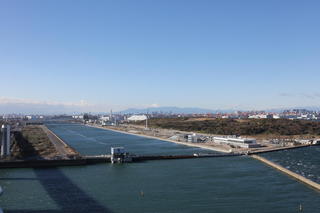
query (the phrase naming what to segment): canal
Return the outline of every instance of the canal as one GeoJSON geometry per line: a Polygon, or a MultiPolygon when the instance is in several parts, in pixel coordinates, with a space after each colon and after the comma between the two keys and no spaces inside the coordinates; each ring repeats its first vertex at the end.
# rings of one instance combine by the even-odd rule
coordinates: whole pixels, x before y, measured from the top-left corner
{"type": "MultiPolygon", "coordinates": [[[[320,193],[253,159],[245,157],[232,157],[159,161],[150,161],[119,165],[105,164],[86,166],[43,169],[2,169],[0,173],[0,183],[3,187],[5,192],[0,198],[0,206],[7,212],[124,212],[169,212],[173,213],[184,212],[247,212],[298,212],[300,203],[303,207],[303,212],[320,212],[320,193]]],[[[183,146],[168,142],[113,132],[75,124],[49,124],[49,128],[73,147],[83,154],[104,154],[113,146],[124,146],[128,152],[136,154],[175,154],[208,153],[213,152],[198,148],[183,146]]]]}

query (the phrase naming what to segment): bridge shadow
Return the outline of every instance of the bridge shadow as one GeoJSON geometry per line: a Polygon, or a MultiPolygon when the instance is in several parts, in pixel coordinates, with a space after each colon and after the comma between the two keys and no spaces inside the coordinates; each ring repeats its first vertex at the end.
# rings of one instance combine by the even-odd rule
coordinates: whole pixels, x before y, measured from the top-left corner
{"type": "Polygon", "coordinates": [[[36,180],[38,180],[47,192],[48,194],[55,202],[59,207],[59,210],[7,210],[4,212],[13,213],[75,213],[111,213],[111,211],[96,201],[86,193],[74,183],[58,168],[51,168],[45,169],[41,168],[34,168],[34,171],[37,177],[36,180]]]}
{"type": "MultiPolygon", "coordinates": [[[[36,176],[35,178],[12,178],[18,180],[36,180],[40,182],[40,183],[54,202],[60,207],[56,210],[40,210],[32,209],[32,207],[28,210],[16,209],[18,210],[5,210],[6,213],[72,213],[112,213],[109,209],[99,203],[91,197],[78,186],[70,179],[58,168],[54,167],[55,168],[33,168],[36,176]]],[[[32,153],[32,157],[36,156],[38,159],[42,159],[39,154],[35,148],[31,145],[22,137],[20,145],[28,148],[28,153],[32,153]]],[[[35,206],[37,202],[35,200],[34,204],[35,206]]],[[[28,155],[23,157],[29,157],[28,155]]]]}
{"type": "Polygon", "coordinates": [[[108,213],[112,212],[100,204],[88,195],[80,188],[67,177],[60,169],[56,168],[52,168],[50,169],[34,169],[35,173],[39,179],[40,182],[50,196],[59,206],[63,212],[79,212],[77,213],[94,212],[108,213]]]}
{"type": "Polygon", "coordinates": [[[13,181],[18,180],[22,180],[20,181],[27,180],[33,180],[37,181],[39,179],[35,178],[0,178],[0,181],[11,180],[15,180],[13,181]]]}

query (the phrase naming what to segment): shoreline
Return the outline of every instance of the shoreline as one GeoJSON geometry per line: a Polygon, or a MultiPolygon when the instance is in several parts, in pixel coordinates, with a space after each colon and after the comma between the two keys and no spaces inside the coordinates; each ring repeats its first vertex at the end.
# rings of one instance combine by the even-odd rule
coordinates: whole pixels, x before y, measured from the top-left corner
{"type": "Polygon", "coordinates": [[[183,142],[176,141],[168,139],[158,137],[154,136],[145,135],[141,134],[133,133],[121,130],[116,130],[111,128],[105,127],[96,126],[92,125],[86,125],[86,126],[94,128],[96,128],[104,130],[114,131],[114,132],[126,134],[136,136],[153,139],[160,140],[173,143],[187,146],[200,148],[209,150],[218,152],[227,153],[231,153],[231,151],[230,150],[226,150],[219,148],[213,147],[206,145],[198,144],[194,144],[183,142]]]}

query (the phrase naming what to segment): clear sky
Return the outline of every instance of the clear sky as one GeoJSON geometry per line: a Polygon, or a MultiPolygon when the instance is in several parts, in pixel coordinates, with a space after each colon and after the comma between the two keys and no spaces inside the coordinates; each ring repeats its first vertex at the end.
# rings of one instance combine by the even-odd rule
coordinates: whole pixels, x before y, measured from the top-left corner
{"type": "Polygon", "coordinates": [[[76,105],[90,105],[92,110],[111,109],[123,109],[128,107],[165,106],[198,107],[213,109],[266,109],[275,107],[320,106],[320,1],[316,0],[189,0],[72,0],[0,0],[0,86],[2,91],[0,102],[38,103],[76,105]]]}

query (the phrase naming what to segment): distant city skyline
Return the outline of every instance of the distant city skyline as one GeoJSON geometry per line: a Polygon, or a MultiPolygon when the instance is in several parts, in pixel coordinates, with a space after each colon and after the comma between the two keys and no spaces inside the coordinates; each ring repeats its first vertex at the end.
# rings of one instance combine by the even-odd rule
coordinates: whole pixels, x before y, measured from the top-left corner
{"type": "Polygon", "coordinates": [[[320,2],[291,0],[277,1],[232,0],[228,1],[191,0],[133,1],[128,0],[120,1],[48,1],[31,0],[27,1],[0,1],[0,89],[0,113],[28,113],[32,111],[41,113],[64,112],[106,112],[111,109],[118,111],[130,108],[142,108],[163,106],[194,107],[209,109],[262,110],[277,108],[316,107],[320,106],[320,86],[318,82],[320,75],[320,39],[319,19],[320,2]]]}

